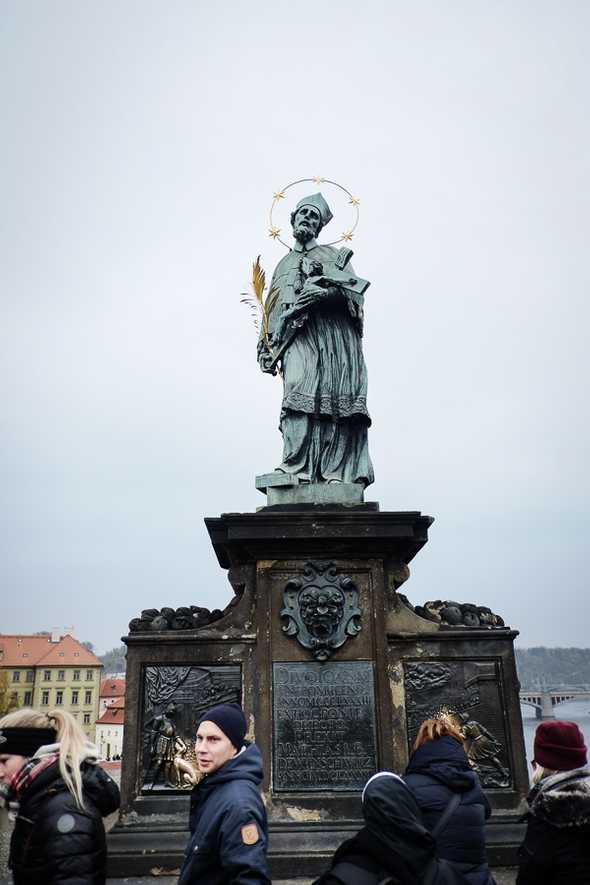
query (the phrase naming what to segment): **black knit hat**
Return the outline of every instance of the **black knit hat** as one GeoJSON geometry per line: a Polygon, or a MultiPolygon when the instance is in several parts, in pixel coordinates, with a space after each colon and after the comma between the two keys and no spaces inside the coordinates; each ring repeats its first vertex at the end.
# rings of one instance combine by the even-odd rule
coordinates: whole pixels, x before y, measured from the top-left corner
{"type": "Polygon", "coordinates": [[[222,704],[213,707],[201,716],[197,724],[197,728],[202,722],[207,721],[212,722],[220,728],[237,750],[241,749],[247,728],[247,723],[242,708],[236,703],[222,704]]]}
{"type": "Polygon", "coordinates": [[[49,728],[19,727],[1,727],[0,732],[0,754],[19,755],[27,758],[32,757],[41,746],[55,743],[57,738],[56,730],[49,728]]]}

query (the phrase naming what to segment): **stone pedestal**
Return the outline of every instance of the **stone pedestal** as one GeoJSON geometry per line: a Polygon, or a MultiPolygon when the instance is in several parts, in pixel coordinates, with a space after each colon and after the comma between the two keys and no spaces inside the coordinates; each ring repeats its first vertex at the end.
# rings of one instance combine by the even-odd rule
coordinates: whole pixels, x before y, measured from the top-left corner
{"type": "MultiPolygon", "coordinates": [[[[451,628],[417,615],[397,591],[409,575],[408,564],[426,542],[432,519],[417,512],[380,512],[374,503],[350,507],[298,505],[267,507],[254,514],[229,514],[206,520],[213,547],[236,592],[234,603],[215,622],[196,629],[178,617],[179,629],[136,632],[127,637],[128,665],[124,758],[122,778],[123,817],[109,840],[111,871],[120,875],[178,867],[186,840],[189,777],[180,764],[160,764],[156,751],[158,729],[165,728],[186,744],[194,739],[194,724],[203,710],[219,700],[240,699],[264,759],[265,779],[262,788],[269,818],[271,875],[318,875],[339,843],[361,826],[360,791],[368,776],[382,768],[403,772],[418,724],[444,707],[461,714],[466,728],[486,751],[474,758],[494,809],[489,839],[492,862],[506,862],[518,837],[515,808],[528,787],[513,648],[515,632],[505,628],[451,628]]],[[[190,772],[190,752],[181,749],[180,756],[190,772]]]]}

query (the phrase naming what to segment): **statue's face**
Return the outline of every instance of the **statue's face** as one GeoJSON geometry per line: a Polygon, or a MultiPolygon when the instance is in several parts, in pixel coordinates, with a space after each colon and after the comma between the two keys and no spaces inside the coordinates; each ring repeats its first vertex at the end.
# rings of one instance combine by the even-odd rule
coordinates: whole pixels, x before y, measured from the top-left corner
{"type": "Polygon", "coordinates": [[[294,237],[300,242],[305,243],[317,236],[321,228],[321,218],[319,210],[310,205],[304,205],[296,212],[292,222],[294,237]]]}

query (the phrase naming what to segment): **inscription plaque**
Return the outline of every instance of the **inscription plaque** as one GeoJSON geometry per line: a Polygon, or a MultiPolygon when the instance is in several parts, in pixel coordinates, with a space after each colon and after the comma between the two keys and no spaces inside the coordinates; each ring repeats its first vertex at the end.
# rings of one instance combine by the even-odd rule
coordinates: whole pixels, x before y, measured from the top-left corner
{"type": "Polygon", "coordinates": [[[275,791],[355,791],[363,788],[368,778],[377,770],[373,663],[358,661],[354,662],[300,663],[273,663],[273,783],[275,791]]]}

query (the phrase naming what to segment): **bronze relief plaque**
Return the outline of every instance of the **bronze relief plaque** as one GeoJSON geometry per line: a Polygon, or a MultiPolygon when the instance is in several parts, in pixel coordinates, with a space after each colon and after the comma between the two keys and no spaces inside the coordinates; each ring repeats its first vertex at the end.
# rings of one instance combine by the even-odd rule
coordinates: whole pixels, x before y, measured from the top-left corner
{"type": "Polygon", "coordinates": [[[377,768],[374,680],[373,664],[368,661],[350,662],[297,662],[273,664],[273,785],[275,791],[303,792],[318,791],[359,791],[377,768]]]}
{"type": "Polygon", "coordinates": [[[144,668],[144,688],[142,724],[141,783],[144,792],[186,790],[191,789],[195,781],[196,758],[194,752],[196,725],[203,713],[218,703],[241,702],[241,665],[184,666],[172,665],[154,665],[144,668]]]}
{"type": "Polygon", "coordinates": [[[478,774],[482,785],[487,788],[510,788],[512,784],[505,717],[505,708],[501,686],[501,676],[498,661],[440,660],[405,661],[404,674],[408,741],[410,754],[415,737],[422,722],[443,712],[452,714],[465,739],[465,749],[472,767],[478,774]]]}

